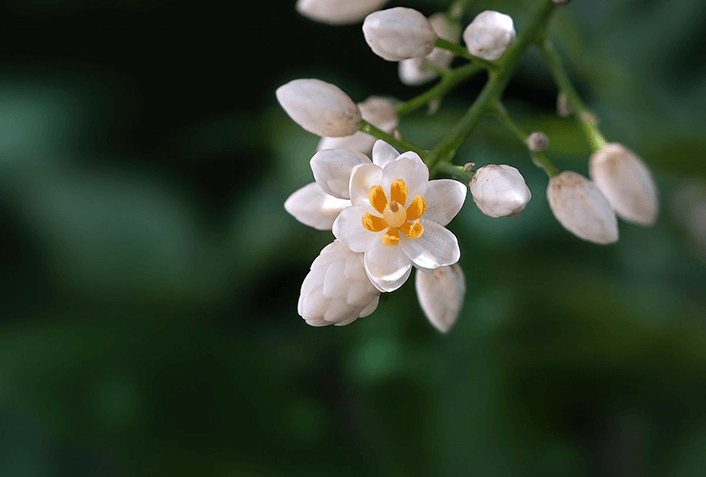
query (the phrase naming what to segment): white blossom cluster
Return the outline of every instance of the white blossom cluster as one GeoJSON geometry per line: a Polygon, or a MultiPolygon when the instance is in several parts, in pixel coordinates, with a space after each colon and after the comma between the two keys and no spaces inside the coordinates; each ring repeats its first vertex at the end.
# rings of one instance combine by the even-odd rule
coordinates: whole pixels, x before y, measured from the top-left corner
{"type": "MultiPolygon", "coordinates": [[[[446,333],[459,316],[465,291],[465,279],[459,266],[460,248],[456,236],[445,227],[462,209],[468,190],[480,212],[491,218],[516,217],[527,207],[532,195],[518,169],[506,164],[487,164],[473,171],[473,163],[463,169],[467,183],[449,179],[430,180],[427,152],[399,138],[398,100],[376,95],[357,103],[337,86],[317,79],[295,79],[277,89],[277,100],[289,116],[304,129],[321,137],[310,163],[314,181],[289,195],[284,208],[300,222],[320,230],[331,230],[335,240],[321,251],[303,282],[297,312],[312,326],[345,325],[370,314],[377,308],[380,294],[400,289],[416,267],[415,287],[421,307],[433,326],[446,333]],[[388,143],[410,147],[401,152],[388,143]]],[[[332,24],[362,23],[363,36],[374,54],[387,61],[398,62],[399,81],[408,85],[422,85],[448,73],[455,55],[488,68],[502,68],[504,53],[517,41],[512,17],[496,11],[482,11],[463,29],[453,9],[427,17],[412,8],[398,7],[381,10],[387,0],[297,0],[296,9],[311,20],[332,24]],[[457,43],[463,38],[465,48],[457,43]]],[[[575,171],[558,171],[537,159],[548,147],[548,136],[538,131],[525,138],[516,126],[510,127],[521,136],[534,162],[550,175],[547,196],[550,208],[561,225],[579,238],[599,244],[610,244],[618,240],[617,216],[630,223],[649,226],[655,223],[658,212],[658,190],[649,170],[638,156],[618,143],[606,144],[589,158],[590,180],[575,171]]],[[[507,115],[501,103],[496,112],[507,115]]]]}

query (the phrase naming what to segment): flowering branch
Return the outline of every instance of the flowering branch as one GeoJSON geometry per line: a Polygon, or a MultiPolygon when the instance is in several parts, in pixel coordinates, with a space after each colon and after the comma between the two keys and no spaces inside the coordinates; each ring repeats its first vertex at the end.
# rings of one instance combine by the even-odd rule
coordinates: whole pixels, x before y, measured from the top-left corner
{"type": "Polygon", "coordinates": [[[399,138],[399,139],[394,136],[383,131],[365,120],[361,120],[361,125],[360,130],[386,142],[403,150],[417,152],[423,159],[428,156],[428,152],[420,147],[406,140],[399,138]]]}

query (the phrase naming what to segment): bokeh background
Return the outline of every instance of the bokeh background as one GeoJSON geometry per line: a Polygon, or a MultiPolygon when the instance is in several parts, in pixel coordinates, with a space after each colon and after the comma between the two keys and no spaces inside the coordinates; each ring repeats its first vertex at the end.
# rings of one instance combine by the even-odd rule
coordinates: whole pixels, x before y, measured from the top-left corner
{"type": "MultiPolygon", "coordinates": [[[[0,476],[295,476],[300,475],[699,476],[706,466],[706,66],[706,4],[700,0],[577,0],[557,14],[551,32],[583,97],[599,117],[604,135],[635,150],[654,171],[661,193],[661,216],[650,230],[621,223],[619,244],[603,247],[580,241],[561,228],[550,213],[545,196],[546,178],[493,119],[484,120],[463,148],[457,162],[508,163],[521,169],[534,195],[524,214],[514,219],[489,219],[469,200],[451,226],[460,240],[468,290],[461,317],[448,335],[438,333],[419,311],[411,279],[400,291],[382,297],[377,312],[346,327],[311,328],[295,313],[299,288],[311,262],[333,236],[300,225],[282,209],[288,194],[312,180],[308,164],[318,139],[297,127],[275,103],[275,87],[297,77],[315,77],[336,83],[358,101],[377,93],[408,99],[424,90],[400,85],[395,66],[374,56],[365,44],[359,26],[330,27],[296,16],[293,0],[250,2],[7,0],[0,26],[0,476]]],[[[555,116],[556,89],[536,50],[527,54],[505,97],[509,110],[526,130],[541,129],[551,137],[550,154],[560,168],[587,172],[588,147],[572,123],[555,116]]],[[[431,147],[468,106],[484,82],[480,77],[447,97],[437,115],[415,114],[400,125],[405,137],[431,147]]],[[[520,32],[537,0],[475,1],[467,18],[489,7],[511,14],[520,32]]],[[[446,6],[446,1],[396,1],[430,14],[446,6]]]]}

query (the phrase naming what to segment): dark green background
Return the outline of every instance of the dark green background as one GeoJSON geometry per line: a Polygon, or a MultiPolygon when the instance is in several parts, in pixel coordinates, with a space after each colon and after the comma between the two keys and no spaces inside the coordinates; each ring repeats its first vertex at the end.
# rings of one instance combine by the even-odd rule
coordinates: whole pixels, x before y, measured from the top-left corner
{"type": "MultiPolygon", "coordinates": [[[[274,89],[295,77],[316,77],[338,84],[358,102],[375,93],[407,99],[424,90],[399,85],[394,64],[378,59],[365,45],[359,25],[333,28],[296,16],[292,1],[233,2],[41,0],[9,0],[0,21],[0,466],[1,476],[294,476],[298,475],[699,476],[706,465],[706,167],[706,69],[704,65],[706,6],[703,1],[577,0],[557,14],[551,33],[588,105],[598,114],[606,139],[627,144],[653,169],[661,192],[661,217],[653,229],[620,224],[621,242],[606,248],[578,240],[560,227],[549,211],[545,195],[547,179],[493,120],[484,120],[460,152],[458,162],[509,163],[521,169],[534,195],[524,214],[514,219],[489,219],[469,200],[450,226],[460,240],[468,290],[462,314],[448,336],[429,326],[416,302],[412,279],[396,293],[383,296],[375,314],[343,328],[311,328],[295,313],[299,288],[311,262],[333,235],[309,229],[285,213],[282,203],[293,190],[313,180],[308,163],[318,139],[297,127],[275,103],[274,89]]],[[[527,55],[506,94],[508,108],[525,129],[542,129],[550,135],[550,154],[560,168],[587,172],[588,148],[572,123],[554,116],[556,90],[536,51],[527,55]]],[[[468,106],[483,83],[481,77],[453,93],[436,116],[415,114],[399,126],[406,138],[431,147],[468,106]]],[[[489,6],[512,15],[520,32],[536,0],[494,2],[474,1],[469,17],[489,6]]],[[[444,1],[409,1],[428,15],[440,8],[444,1]]]]}

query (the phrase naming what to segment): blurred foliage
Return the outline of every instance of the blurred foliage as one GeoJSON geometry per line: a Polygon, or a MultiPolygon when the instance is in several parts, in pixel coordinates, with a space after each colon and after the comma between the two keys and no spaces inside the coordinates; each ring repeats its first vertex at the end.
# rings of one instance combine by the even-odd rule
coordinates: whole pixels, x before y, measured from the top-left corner
{"type": "MultiPolygon", "coordinates": [[[[289,193],[312,180],[308,162],[318,140],[297,127],[275,104],[273,89],[296,76],[318,77],[338,83],[358,101],[376,93],[408,98],[423,90],[399,85],[395,66],[370,54],[357,26],[332,28],[296,16],[292,1],[243,5],[62,0],[13,0],[3,21],[19,29],[3,31],[5,46],[0,53],[0,221],[3,226],[0,277],[0,476],[127,476],[459,475],[694,476],[706,465],[706,267],[704,169],[706,107],[703,28],[706,8],[700,0],[591,2],[576,0],[556,16],[551,32],[588,104],[598,115],[606,137],[632,147],[653,169],[661,190],[662,216],[653,229],[620,224],[621,242],[604,248],[578,240],[562,229],[550,214],[544,192],[547,179],[491,118],[482,122],[460,152],[459,161],[511,163],[521,169],[535,197],[521,216],[500,221],[483,216],[469,200],[451,226],[460,240],[468,290],[462,317],[447,336],[430,327],[417,305],[412,283],[382,300],[376,313],[343,328],[310,329],[295,313],[299,287],[313,259],[333,236],[304,227],[286,214],[282,205],[289,193]],[[109,29],[82,30],[87,24],[109,29]]],[[[547,131],[556,165],[586,173],[588,148],[573,124],[554,115],[556,89],[536,52],[529,52],[506,93],[507,106],[523,128],[547,131]]],[[[482,87],[482,77],[448,97],[437,115],[415,114],[401,125],[402,134],[426,146],[436,142],[482,87]]],[[[535,1],[473,1],[470,16],[489,7],[510,13],[520,31],[535,1]]],[[[446,2],[440,1],[399,2],[431,13],[446,2]]]]}

